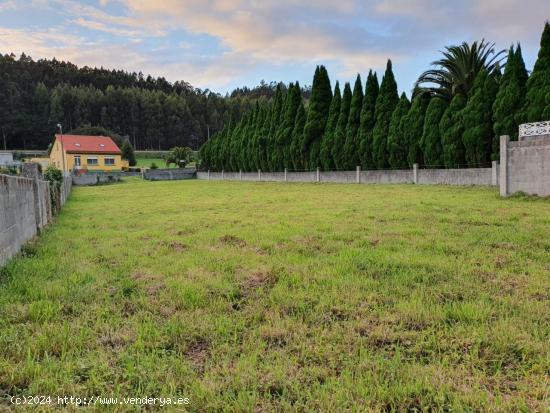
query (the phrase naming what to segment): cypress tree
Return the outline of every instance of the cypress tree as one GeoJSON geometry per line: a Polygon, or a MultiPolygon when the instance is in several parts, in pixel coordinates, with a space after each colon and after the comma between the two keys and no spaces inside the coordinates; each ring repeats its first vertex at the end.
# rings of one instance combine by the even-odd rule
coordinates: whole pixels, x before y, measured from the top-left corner
{"type": "Polygon", "coordinates": [[[466,98],[461,94],[456,94],[453,98],[450,104],[442,116],[439,126],[439,130],[442,138],[443,154],[444,165],[448,168],[454,168],[465,163],[465,151],[462,139],[464,131],[464,124],[462,114],[467,102],[466,98]]]}
{"type": "Polygon", "coordinates": [[[537,60],[533,70],[527,82],[527,91],[523,108],[520,116],[521,122],[533,122],[550,120],[550,24],[546,22],[542,36],[537,60]]]}
{"type": "Polygon", "coordinates": [[[415,163],[422,164],[424,163],[423,156],[420,146],[421,137],[422,138],[425,114],[431,97],[427,94],[421,94],[416,96],[412,102],[410,111],[405,117],[403,121],[405,123],[404,130],[405,139],[408,148],[407,159],[409,166],[411,166],[415,163]]]}
{"type": "Polygon", "coordinates": [[[500,135],[508,135],[515,141],[518,135],[518,127],[519,113],[525,101],[526,87],[528,76],[522,56],[519,43],[515,52],[513,46],[510,49],[507,62],[504,73],[500,81],[499,89],[497,93],[493,107],[493,119],[494,123],[493,128],[494,133],[493,146],[493,158],[496,159],[499,155],[500,135]]]}
{"type": "Polygon", "coordinates": [[[324,133],[329,113],[332,96],[332,91],[328,74],[324,66],[318,66],[316,70],[312,85],[311,96],[309,103],[306,122],[304,128],[303,145],[302,149],[307,158],[308,168],[314,168],[319,166],[319,161],[320,141],[324,133]]]}
{"type": "Polygon", "coordinates": [[[392,115],[388,131],[388,159],[389,165],[393,168],[407,167],[407,157],[408,147],[404,133],[404,126],[406,122],[403,121],[410,109],[410,103],[405,93],[402,93],[399,101],[392,115]]]}
{"type": "Polygon", "coordinates": [[[269,133],[273,111],[273,103],[267,109],[263,124],[261,130],[260,134],[258,155],[259,161],[259,165],[258,169],[266,171],[269,169],[269,133]]]}
{"type": "Polygon", "coordinates": [[[361,162],[361,166],[363,169],[374,168],[376,165],[373,158],[372,153],[373,144],[372,139],[373,138],[372,134],[375,123],[375,112],[376,102],[379,92],[379,85],[376,73],[369,70],[360,118],[360,125],[358,134],[359,146],[359,154],[361,162]]]}
{"type": "Polygon", "coordinates": [[[336,167],[332,156],[332,148],[334,144],[334,135],[340,112],[341,102],[342,99],[338,80],[335,86],[335,88],[329,112],[329,116],[321,144],[320,158],[322,167],[326,170],[330,170],[336,167]]]}
{"type": "Polygon", "coordinates": [[[363,100],[363,88],[360,75],[358,73],[354,86],[350,107],[350,111],[346,131],[346,138],[343,151],[344,153],[344,163],[343,168],[348,169],[356,169],[354,168],[361,163],[358,155],[358,132],[360,124],[360,118],[363,100]]]}
{"type": "Polygon", "coordinates": [[[263,123],[264,110],[263,105],[260,101],[256,102],[257,109],[257,113],[254,122],[253,126],[250,132],[251,136],[251,141],[249,151],[248,171],[253,171],[257,169],[257,158],[259,141],[258,140],[259,138],[258,131],[263,123]]]}
{"type": "Polygon", "coordinates": [[[277,137],[277,150],[274,152],[277,154],[276,161],[276,169],[280,170],[291,167],[290,154],[290,146],[292,139],[292,133],[298,108],[302,99],[301,96],[301,90],[298,82],[294,85],[291,83],[288,91],[285,106],[285,110],[281,119],[281,123],[277,137]]]}
{"type": "Polygon", "coordinates": [[[276,167],[274,163],[274,154],[277,150],[277,146],[276,137],[278,129],[280,125],[281,117],[283,110],[283,96],[280,84],[277,86],[275,96],[272,107],[272,112],[271,116],[266,148],[267,148],[266,155],[266,161],[267,170],[273,171],[276,167]]]}
{"type": "Polygon", "coordinates": [[[303,101],[300,101],[296,115],[294,126],[292,134],[292,140],[290,148],[290,155],[293,166],[295,170],[301,170],[305,167],[304,163],[305,163],[303,150],[303,136],[304,128],[306,120],[306,113],[303,101]]]}
{"type": "Polygon", "coordinates": [[[464,127],[463,139],[465,150],[465,156],[467,164],[473,165],[477,165],[491,161],[493,134],[492,113],[492,109],[496,94],[498,90],[498,85],[494,76],[483,70],[477,76],[473,87],[471,96],[467,103],[463,113],[464,127]]]}
{"type": "Polygon", "coordinates": [[[397,85],[392,70],[392,65],[391,60],[388,60],[387,67],[381,83],[379,94],[377,98],[375,112],[375,123],[373,131],[373,162],[377,168],[384,168],[388,166],[387,136],[392,113],[397,105],[399,99],[397,89],[397,85]]]}
{"type": "Polygon", "coordinates": [[[420,141],[420,146],[422,151],[425,164],[430,165],[444,165],[442,140],[439,125],[443,115],[448,106],[446,101],[438,97],[434,97],[430,101],[427,108],[424,121],[422,137],[420,141]]]}
{"type": "Polygon", "coordinates": [[[348,121],[352,95],[350,84],[346,82],[344,88],[339,117],[334,134],[332,149],[332,156],[336,169],[343,169],[345,164],[345,155],[343,148],[345,143],[347,122],[348,121]]]}

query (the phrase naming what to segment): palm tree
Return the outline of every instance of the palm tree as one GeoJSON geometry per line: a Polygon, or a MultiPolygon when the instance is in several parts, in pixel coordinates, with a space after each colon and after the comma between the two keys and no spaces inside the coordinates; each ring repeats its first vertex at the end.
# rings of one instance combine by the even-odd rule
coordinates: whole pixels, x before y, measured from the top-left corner
{"type": "Polygon", "coordinates": [[[471,44],[464,42],[458,46],[448,46],[442,53],[444,57],[442,59],[432,62],[433,69],[428,70],[421,74],[416,83],[413,93],[413,97],[423,93],[428,93],[448,101],[454,96],[459,93],[467,96],[472,87],[477,74],[483,69],[487,70],[490,73],[499,68],[504,58],[505,50],[495,52],[494,43],[490,44],[483,39],[479,43],[475,41],[471,44]]]}

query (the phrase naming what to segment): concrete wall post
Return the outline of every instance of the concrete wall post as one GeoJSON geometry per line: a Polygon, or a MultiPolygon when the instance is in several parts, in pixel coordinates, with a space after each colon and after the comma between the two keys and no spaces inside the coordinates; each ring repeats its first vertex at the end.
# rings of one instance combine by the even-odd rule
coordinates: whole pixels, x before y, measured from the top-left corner
{"type": "Polygon", "coordinates": [[[317,167],[316,172],[316,182],[319,183],[320,181],[320,169],[321,168],[317,167]]]}
{"type": "Polygon", "coordinates": [[[210,180],[210,170],[208,170],[207,174],[208,172],[208,180],[210,180]]]}
{"type": "Polygon", "coordinates": [[[41,222],[40,199],[38,177],[35,177],[32,181],[33,192],[34,204],[34,210],[37,232],[39,232],[41,228],[41,222]]]}
{"type": "Polygon", "coordinates": [[[415,163],[413,165],[413,182],[414,184],[418,184],[418,165],[419,164],[415,163]]]}
{"type": "Polygon", "coordinates": [[[239,180],[242,181],[242,170],[239,170],[239,180]]]}
{"type": "Polygon", "coordinates": [[[224,171],[222,168],[221,173],[221,180],[224,180],[224,171]]]}
{"type": "Polygon", "coordinates": [[[510,137],[508,135],[500,136],[500,174],[499,179],[500,195],[504,197],[508,195],[508,181],[509,183],[508,174],[508,145],[510,141],[510,137]]]}
{"type": "Polygon", "coordinates": [[[287,168],[284,168],[284,182],[285,182],[289,181],[287,179],[287,168]]]}
{"type": "Polygon", "coordinates": [[[258,181],[261,181],[261,169],[259,169],[258,172],[258,181]]]}
{"type": "Polygon", "coordinates": [[[360,183],[360,172],[361,168],[360,166],[356,166],[356,183],[360,183]]]}
{"type": "Polygon", "coordinates": [[[491,173],[492,171],[491,178],[491,185],[493,186],[497,186],[498,184],[498,172],[497,174],[498,162],[496,161],[492,161],[492,164],[491,169],[492,167],[491,173]]]}

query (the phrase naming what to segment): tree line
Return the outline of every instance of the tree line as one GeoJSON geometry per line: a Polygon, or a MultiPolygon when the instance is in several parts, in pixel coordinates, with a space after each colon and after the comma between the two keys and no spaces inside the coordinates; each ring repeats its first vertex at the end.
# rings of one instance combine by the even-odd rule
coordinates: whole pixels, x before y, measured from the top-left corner
{"type": "Polygon", "coordinates": [[[499,136],[508,135],[517,140],[519,123],[550,120],[550,25],[546,22],[537,61],[531,74],[526,71],[520,44],[513,46],[506,52],[495,52],[494,47],[484,41],[447,47],[442,59],[432,64],[436,67],[422,74],[416,83],[411,102],[404,93],[399,96],[390,59],[380,83],[376,73],[369,71],[365,84],[358,74],[353,87],[345,82],[342,92],[338,81],[333,90],[326,67],[316,67],[309,101],[303,100],[299,83],[291,83],[284,89],[278,85],[272,102],[257,100],[252,110],[239,121],[232,121],[202,146],[200,152],[202,169],[244,171],[312,170],[319,167],[325,170],[350,170],[359,165],[364,169],[406,168],[415,163],[426,166],[454,168],[468,166],[481,166],[499,158],[499,136]]]}
{"type": "Polygon", "coordinates": [[[259,90],[238,90],[234,97],[220,95],[207,90],[200,90],[183,81],[172,83],[161,77],[155,78],[138,73],[130,73],[120,70],[109,70],[101,68],[78,67],[68,62],[44,59],[36,61],[23,53],[18,59],[13,54],[0,55],[0,148],[21,149],[45,149],[52,140],[57,124],[61,123],[65,132],[88,127],[103,127],[127,138],[138,149],[167,149],[177,146],[187,146],[197,150],[207,138],[222,129],[230,118],[237,120],[252,108],[256,96],[269,92],[267,86],[259,90]]]}

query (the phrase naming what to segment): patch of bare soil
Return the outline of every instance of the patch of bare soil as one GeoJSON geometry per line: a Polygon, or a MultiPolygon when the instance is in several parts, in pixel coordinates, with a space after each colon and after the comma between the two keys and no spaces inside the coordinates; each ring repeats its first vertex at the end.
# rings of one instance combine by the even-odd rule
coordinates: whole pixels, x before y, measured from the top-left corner
{"type": "Polygon", "coordinates": [[[243,247],[247,245],[245,240],[242,239],[232,235],[225,235],[221,237],[220,237],[219,241],[223,244],[239,247],[243,247]]]}
{"type": "Polygon", "coordinates": [[[208,340],[201,338],[197,338],[189,343],[184,353],[186,357],[190,362],[195,370],[202,372],[204,371],[204,365],[206,361],[210,355],[210,343],[208,340]]]}

